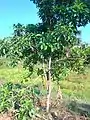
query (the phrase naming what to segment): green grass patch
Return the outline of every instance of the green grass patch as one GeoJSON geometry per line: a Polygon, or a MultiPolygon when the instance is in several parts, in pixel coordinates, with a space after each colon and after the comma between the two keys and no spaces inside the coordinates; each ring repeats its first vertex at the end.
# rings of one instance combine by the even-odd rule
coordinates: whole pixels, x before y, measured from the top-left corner
{"type": "MultiPolygon", "coordinates": [[[[75,98],[80,99],[86,101],[90,101],[90,69],[88,69],[88,71],[86,75],[85,76],[81,75],[79,75],[71,73],[69,77],[68,75],[68,79],[66,80],[61,81],[61,85],[62,93],[67,96],[71,98],[75,98]]],[[[32,86],[37,84],[41,87],[43,88],[42,83],[42,82],[41,78],[36,75],[36,73],[33,74],[31,78],[27,77],[29,73],[29,72],[30,71],[26,70],[20,66],[14,68],[8,67],[4,67],[0,68],[0,81],[9,82],[19,83],[23,81],[26,84],[31,84],[32,86]]],[[[53,94],[56,94],[57,89],[57,85],[55,84],[53,84],[53,94]]]]}

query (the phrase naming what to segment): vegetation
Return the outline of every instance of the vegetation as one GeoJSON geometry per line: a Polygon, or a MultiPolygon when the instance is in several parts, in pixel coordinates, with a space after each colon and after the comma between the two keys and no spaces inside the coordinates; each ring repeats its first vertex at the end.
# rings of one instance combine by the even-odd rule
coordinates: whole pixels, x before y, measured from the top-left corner
{"type": "MultiPolygon", "coordinates": [[[[68,101],[75,100],[80,102],[81,103],[89,103],[90,101],[90,87],[89,85],[90,81],[89,77],[90,79],[90,69],[87,69],[87,71],[86,75],[81,74],[79,75],[78,75],[74,73],[69,73],[71,74],[67,77],[68,78],[60,82],[61,90],[63,94],[63,99],[67,100],[68,101]]],[[[44,87],[42,85],[42,79],[39,77],[38,79],[36,75],[35,77],[35,71],[34,73],[34,77],[33,75],[31,79],[29,78],[27,78],[29,72],[26,70],[20,67],[19,68],[17,67],[13,68],[7,67],[4,66],[4,67],[0,69],[0,85],[3,85],[5,83],[10,82],[12,83],[13,81],[13,85],[18,83],[21,86],[25,87],[26,90],[26,86],[30,87],[31,89],[34,85],[38,85],[40,86],[40,90],[43,95],[45,96],[46,93],[44,91],[44,87]],[[23,80],[23,84],[22,82],[23,80]]],[[[55,95],[57,94],[57,85],[54,81],[53,83],[52,88],[52,95],[50,95],[54,98],[52,99],[55,99],[55,95]]],[[[10,109],[10,112],[14,112],[14,110],[10,109]]],[[[37,110],[36,112],[35,110],[35,116],[36,114],[37,110]]],[[[42,98],[41,95],[40,97],[42,98]]],[[[35,108],[36,110],[36,107],[35,108]]]]}
{"type": "MultiPolygon", "coordinates": [[[[23,120],[31,118],[35,115],[34,105],[32,104],[34,104],[33,101],[33,96],[32,91],[28,86],[28,88],[25,86],[23,86],[19,84],[6,83],[8,84],[4,84],[0,89],[0,104],[1,102],[0,107],[0,112],[4,111],[2,112],[10,111],[11,109],[11,113],[12,111],[14,115],[15,114],[16,119],[19,120],[23,120]]],[[[35,100],[35,97],[34,98],[35,100]]]]}
{"type": "MultiPolygon", "coordinates": [[[[31,24],[25,25],[27,26],[21,25],[19,22],[16,26],[14,23],[13,27],[14,31],[13,36],[14,37],[3,40],[0,41],[0,52],[1,60],[2,58],[6,58],[10,60],[10,62],[7,66],[14,65],[12,66],[14,67],[18,65],[23,66],[26,70],[21,69],[21,71],[18,70],[20,77],[18,75],[16,79],[18,79],[22,81],[26,79],[22,77],[24,73],[27,74],[30,81],[36,77],[38,76],[46,83],[47,99],[47,107],[46,111],[49,112],[50,103],[51,97],[52,86],[52,82],[57,84],[56,86],[58,90],[58,98],[62,99],[62,95],[60,90],[60,86],[62,88],[65,93],[70,95],[74,93],[77,95],[76,91],[71,92],[66,90],[65,92],[65,85],[66,83],[71,84],[70,85],[71,90],[75,89],[75,87],[82,90],[80,92],[84,91],[88,85],[84,86],[83,84],[84,82],[79,85],[75,86],[75,83],[70,83],[70,81],[66,82],[60,82],[63,80],[72,72],[80,73],[84,73],[85,69],[89,64],[90,60],[90,46],[81,42],[79,38],[76,36],[81,33],[78,29],[78,27],[84,26],[90,22],[90,4],[89,0],[71,0],[67,1],[63,0],[60,1],[56,0],[30,0],[33,1],[36,5],[39,10],[39,16],[42,20],[42,23],[39,23],[35,25],[31,24]],[[74,88],[72,86],[73,84],[74,88]]],[[[28,105],[31,104],[33,105],[30,98],[24,100],[22,102],[29,104],[25,105],[24,111],[25,111],[29,113],[23,113],[20,111],[21,109],[20,105],[19,107],[19,111],[22,116],[26,115],[26,117],[19,119],[29,119],[27,118],[30,111],[28,111],[29,107],[28,105]]],[[[21,96],[21,93],[17,93],[17,95],[15,95],[15,100],[17,100],[17,96],[20,94],[21,100],[24,95],[24,97],[28,94],[27,87],[25,89],[25,94],[24,92],[21,96]]],[[[7,93],[12,91],[12,94],[14,94],[12,90],[8,91],[8,85],[6,85],[6,88],[2,88],[9,92],[6,93],[10,95],[7,97],[11,97],[11,93],[7,93]]],[[[8,69],[12,71],[9,75],[9,76],[13,74],[13,67],[8,69]]],[[[3,66],[4,62],[3,64],[2,59],[0,62],[0,66],[3,66]]],[[[8,108],[13,105],[8,106],[8,105],[9,104],[5,103],[8,108]]],[[[2,112],[5,109],[7,109],[2,106],[3,110],[1,109],[2,112]]],[[[1,98],[5,99],[6,100],[2,94],[1,98]]],[[[14,79],[10,77],[8,78],[5,79],[14,79]]],[[[11,83],[12,88],[14,87],[13,83],[12,85],[11,83]]],[[[14,91],[17,91],[16,88],[14,91]]],[[[3,75],[1,75],[2,77],[3,79],[3,75]]],[[[17,71],[17,67],[14,70],[16,69],[17,71]]],[[[19,90],[23,90],[23,87],[22,89],[19,90]]],[[[84,95],[87,96],[89,95],[84,95]]]]}

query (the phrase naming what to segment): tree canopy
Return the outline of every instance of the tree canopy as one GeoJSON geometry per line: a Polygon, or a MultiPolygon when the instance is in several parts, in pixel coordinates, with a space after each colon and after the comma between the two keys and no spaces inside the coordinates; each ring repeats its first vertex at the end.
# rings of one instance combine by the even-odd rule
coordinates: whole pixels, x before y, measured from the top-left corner
{"type": "Polygon", "coordinates": [[[39,13],[39,16],[41,19],[43,23],[44,24],[48,27],[47,28],[53,29],[55,24],[59,21],[59,22],[63,22],[65,24],[71,24],[75,26],[73,27],[77,27],[84,26],[88,23],[89,23],[90,19],[90,1],[88,0],[67,0],[69,1],[65,0],[48,0],[50,1],[46,0],[30,0],[34,2],[39,10],[38,15],[39,13]]]}

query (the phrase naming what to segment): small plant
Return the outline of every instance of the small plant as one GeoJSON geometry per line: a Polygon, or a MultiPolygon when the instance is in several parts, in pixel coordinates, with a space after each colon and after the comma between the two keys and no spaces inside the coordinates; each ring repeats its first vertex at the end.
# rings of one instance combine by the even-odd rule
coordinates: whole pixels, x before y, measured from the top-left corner
{"type": "Polygon", "coordinates": [[[0,113],[3,112],[7,112],[11,110],[12,113],[14,113],[15,119],[18,120],[26,120],[31,119],[35,116],[36,112],[35,108],[34,104],[35,105],[34,101],[35,101],[36,98],[36,101],[39,94],[36,93],[38,92],[34,92],[36,91],[32,89],[35,89],[28,86],[26,86],[19,84],[14,84],[10,82],[9,83],[2,85],[0,89],[0,113]]]}

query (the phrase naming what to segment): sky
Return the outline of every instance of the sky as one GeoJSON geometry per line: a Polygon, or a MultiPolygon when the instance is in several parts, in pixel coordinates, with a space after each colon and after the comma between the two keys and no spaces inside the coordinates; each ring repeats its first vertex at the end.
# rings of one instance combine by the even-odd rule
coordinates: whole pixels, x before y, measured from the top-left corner
{"type": "MultiPolygon", "coordinates": [[[[39,22],[40,20],[37,14],[38,10],[37,10],[35,5],[31,2],[29,1],[31,0],[0,0],[0,38],[8,37],[12,35],[13,31],[13,24],[15,24],[20,23],[25,25],[28,24],[35,24],[39,22]]],[[[85,25],[87,26],[85,27],[80,28],[81,32],[82,32],[81,37],[82,40],[87,43],[90,43],[90,24],[87,24],[89,25],[85,25]]]]}

